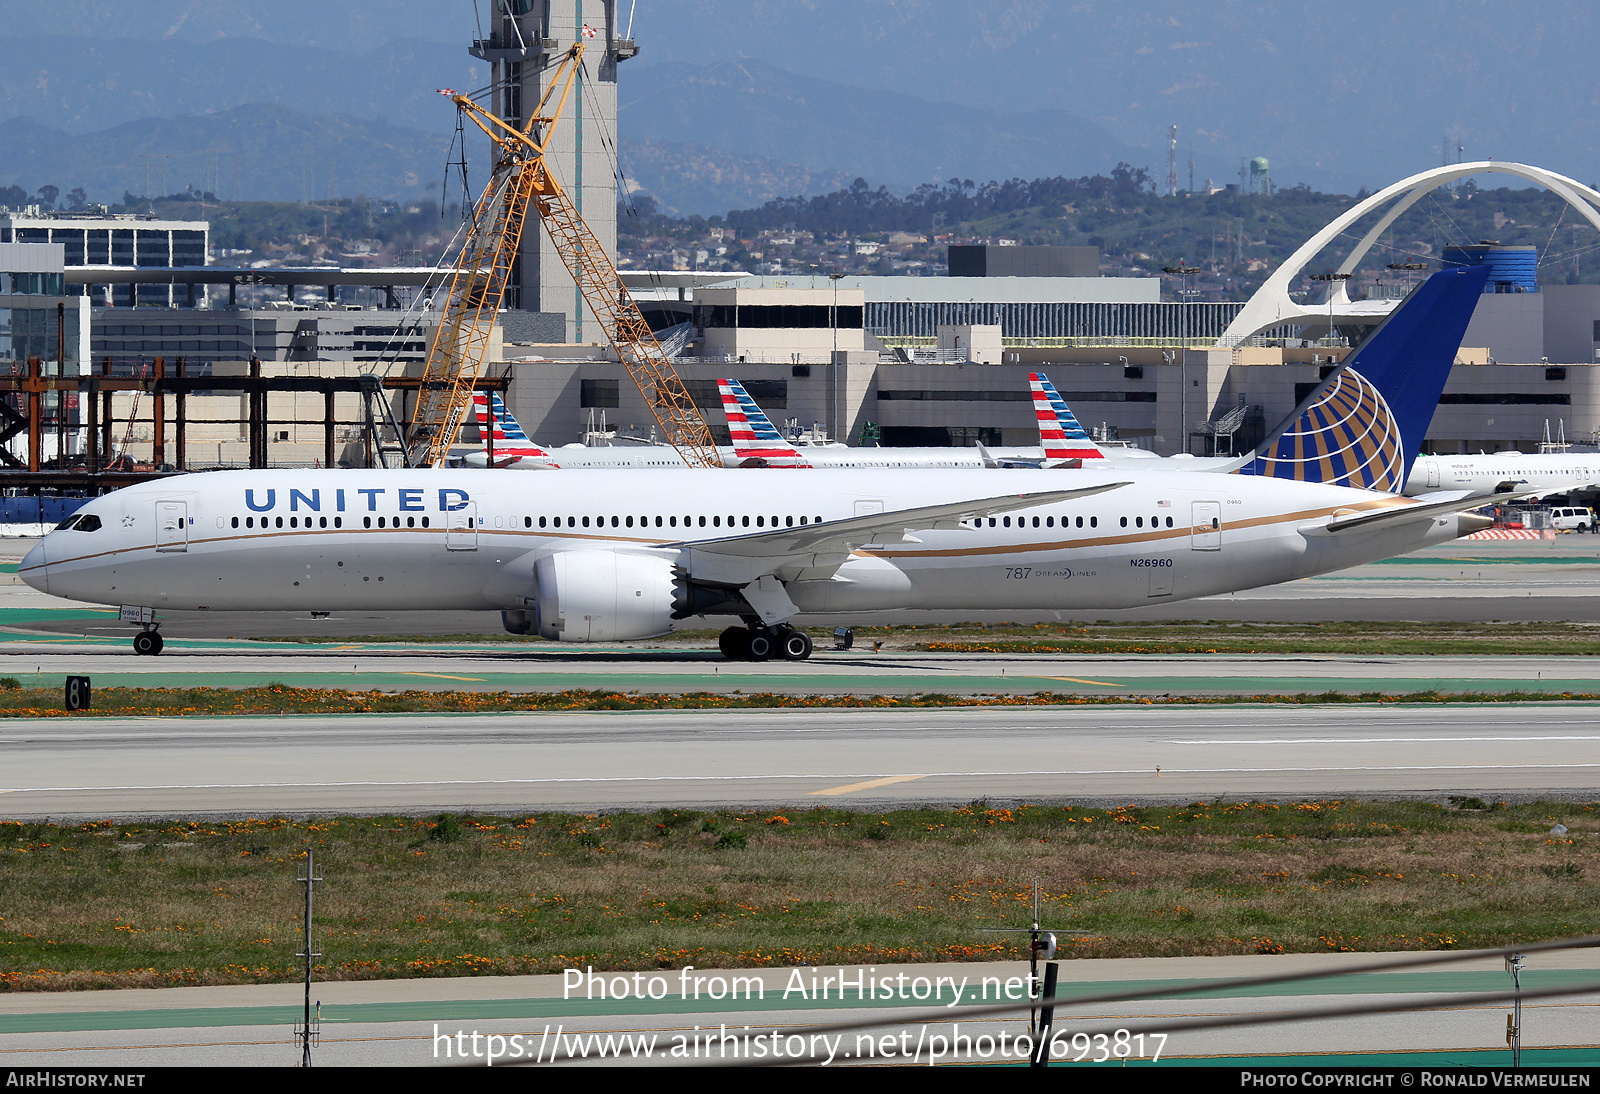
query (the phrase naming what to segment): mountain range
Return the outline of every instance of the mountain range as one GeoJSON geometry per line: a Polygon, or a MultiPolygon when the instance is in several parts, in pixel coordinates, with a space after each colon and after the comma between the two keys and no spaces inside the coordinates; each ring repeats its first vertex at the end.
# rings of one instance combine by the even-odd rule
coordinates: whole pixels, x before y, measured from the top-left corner
{"type": "MultiPolygon", "coordinates": [[[[621,68],[622,142],[642,142],[633,158],[639,181],[672,208],[707,213],[771,196],[768,185],[828,185],[846,175],[901,188],[948,179],[1089,173],[1123,158],[1165,184],[1169,128],[1177,125],[1177,174],[1230,182],[1247,156],[1266,155],[1276,183],[1347,192],[1379,186],[1448,158],[1518,158],[1586,180],[1600,175],[1600,75],[1587,53],[1600,28],[1600,7],[1580,0],[1408,0],[1350,0],[1330,7],[1278,0],[1109,2],[858,0],[643,0],[627,7],[642,54],[621,68]]],[[[478,87],[486,71],[464,51],[496,0],[449,4],[416,0],[57,0],[49,5],[10,5],[7,64],[0,72],[0,120],[31,116],[37,126],[77,136],[184,117],[189,128],[152,125],[137,156],[197,157],[227,138],[201,121],[248,107],[263,117],[343,118],[359,138],[350,151],[380,158],[341,173],[385,183],[387,196],[420,196],[429,173],[417,162],[430,140],[400,134],[449,134],[455,118],[433,89],[478,87]],[[389,141],[418,152],[384,159],[389,141]]],[[[41,159],[0,148],[0,184],[73,186],[87,179],[34,177],[41,159]]],[[[260,172],[289,199],[306,187],[296,171],[260,172]]],[[[143,184],[143,167],[131,178],[114,174],[98,201],[143,184]]],[[[318,147],[315,125],[301,144],[318,147]]],[[[282,133],[273,155],[294,143],[282,133]]]]}

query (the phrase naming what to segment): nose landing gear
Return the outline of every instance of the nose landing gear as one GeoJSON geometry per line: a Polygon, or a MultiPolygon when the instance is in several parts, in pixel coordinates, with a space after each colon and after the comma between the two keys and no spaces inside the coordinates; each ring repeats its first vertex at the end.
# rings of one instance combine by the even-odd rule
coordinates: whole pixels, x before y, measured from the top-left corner
{"type": "Polygon", "coordinates": [[[136,653],[142,655],[159,655],[164,647],[164,642],[157,628],[158,625],[148,625],[133,638],[133,645],[136,653]]]}
{"type": "Polygon", "coordinates": [[[722,653],[731,660],[767,661],[775,656],[789,661],[801,661],[810,657],[813,647],[810,637],[804,632],[786,625],[771,628],[763,626],[727,628],[719,637],[719,647],[722,653]]]}

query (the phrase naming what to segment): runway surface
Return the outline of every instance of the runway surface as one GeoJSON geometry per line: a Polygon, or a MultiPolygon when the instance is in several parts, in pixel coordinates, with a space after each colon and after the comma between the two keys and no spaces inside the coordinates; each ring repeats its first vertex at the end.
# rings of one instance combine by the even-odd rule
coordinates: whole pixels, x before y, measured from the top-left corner
{"type": "MultiPolygon", "coordinates": [[[[597,1055],[587,1033],[629,1035],[622,1062],[657,1063],[771,1062],[750,1049],[759,1038],[786,1058],[813,1049],[838,1066],[869,1062],[926,1064],[945,1039],[943,1062],[999,1062],[999,1036],[1026,1032],[1026,1016],[976,1016],[967,1008],[993,1002],[1009,979],[1027,975],[1019,962],[852,968],[696,970],[708,992],[736,975],[761,981],[760,998],[717,1001],[691,991],[680,969],[660,970],[659,1000],[562,998],[567,979],[557,976],[320,983],[312,989],[323,1004],[318,1066],[436,1066],[466,1062],[483,1067],[494,1034],[505,1065],[515,1035],[527,1057],[540,1045],[545,1062],[557,1045],[597,1055]],[[811,978],[838,974],[896,984],[888,1001],[810,997],[811,978]],[[821,1037],[818,1030],[853,1021],[878,1023],[869,1029],[821,1037]],[[672,1059],[670,1046],[698,1041],[698,1058],[672,1059]],[[950,1052],[964,1034],[972,1050],[950,1052]]],[[[1066,1053],[1057,1064],[1072,1067],[1072,1035],[1108,1031],[1105,1047],[1079,1049],[1088,1061],[1106,1058],[1116,1028],[1138,1032],[1150,1023],[1406,1002],[1437,1006],[1458,993],[1506,991],[1511,984],[1498,959],[1412,970],[1336,975],[1365,964],[1412,955],[1332,953],[1303,955],[1064,961],[1055,1024],[1066,1053]],[[1124,992],[1132,996],[1181,985],[1196,989],[1183,997],[1074,1005],[1071,998],[1124,992]],[[1270,986],[1222,989],[1220,979],[1306,973],[1318,978],[1270,986]]],[[[301,1014],[299,985],[0,996],[0,1067],[72,1066],[122,1068],[163,1065],[293,1066],[300,1058],[289,1034],[301,1014]]],[[[1172,1034],[1129,1041],[1129,1067],[1150,1066],[1158,1050],[1167,1063],[1448,1066],[1508,1066],[1503,1004],[1453,1005],[1405,1014],[1362,1016],[1172,1034]]],[[[1598,994],[1524,1003],[1524,1065],[1594,1066],[1598,994]]],[[[1586,986],[1600,980],[1600,953],[1584,950],[1530,955],[1522,983],[1528,989],[1586,986]]]]}
{"type": "Polygon", "coordinates": [[[747,807],[837,805],[870,808],[979,799],[1094,802],[1182,802],[1219,796],[1368,797],[1377,796],[1594,797],[1600,794],[1600,707],[1590,704],[1448,706],[1019,708],[671,711],[505,715],[14,720],[0,723],[0,747],[8,759],[0,779],[0,817],[241,816],[286,813],[572,810],[671,807],[747,807]]]}
{"type": "Polygon", "coordinates": [[[373,644],[314,646],[174,640],[160,657],[140,657],[120,643],[92,644],[75,642],[0,642],[8,672],[26,685],[57,688],[66,675],[88,675],[97,687],[259,686],[274,682],[343,689],[495,691],[762,692],[804,695],[959,694],[1175,695],[1180,696],[1380,692],[1386,694],[1491,692],[1600,693],[1600,660],[1586,657],[1495,657],[1307,655],[1106,655],[922,654],[820,651],[806,662],[734,663],[713,652],[590,647],[409,646],[373,644]]]}
{"type": "MultiPolygon", "coordinates": [[[[1551,693],[1600,691],[1600,660],[1578,657],[1151,656],[875,654],[865,647],[842,653],[820,648],[809,662],[731,663],[710,648],[642,642],[579,647],[540,642],[407,644],[358,641],[296,644],[251,641],[253,635],[495,633],[499,620],[487,613],[371,613],[317,620],[257,613],[178,613],[162,626],[168,645],[161,657],[137,657],[130,648],[131,627],[116,622],[115,613],[42,596],[0,571],[0,653],[10,674],[27,684],[57,688],[65,675],[89,675],[97,686],[245,686],[272,683],[360,689],[722,691],[875,695],[915,692],[1224,695],[1279,693],[1523,690],[1551,693]]],[[[1462,543],[1338,574],[1238,595],[1169,606],[1183,618],[1323,618],[1328,604],[1361,607],[1363,618],[1570,619],[1600,618],[1600,560],[1596,536],[1569,536],[1551,541],[1462,543]]],[[[1140,613],[1095,612],[1084,618],[1136,618],[1140,613]]]]}

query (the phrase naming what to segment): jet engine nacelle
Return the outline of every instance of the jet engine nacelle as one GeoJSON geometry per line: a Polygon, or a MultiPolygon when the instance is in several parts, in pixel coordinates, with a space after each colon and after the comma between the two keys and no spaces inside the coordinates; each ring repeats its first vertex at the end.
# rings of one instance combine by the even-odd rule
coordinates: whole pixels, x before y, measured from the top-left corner
{"type": "Polygon", "coordinates": [[[560,552],[538,560],[535,567],[539,635],[565,642],[613,641],[651,637],[670,632],[674,596],[674,564],[666,559],[619,552],[581,550],[560,552]]]}

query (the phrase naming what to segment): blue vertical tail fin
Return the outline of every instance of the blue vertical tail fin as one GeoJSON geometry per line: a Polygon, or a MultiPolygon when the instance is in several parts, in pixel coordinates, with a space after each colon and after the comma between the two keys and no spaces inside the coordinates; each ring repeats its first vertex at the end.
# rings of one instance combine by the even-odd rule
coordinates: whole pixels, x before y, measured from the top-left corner
{"type": "Polygon", "coordinates": [[[1254,457],[1235,472],[1401,493],[1435,411],[1463,336],[1484,288],[1490,270],[1481,266],[1439,271],[1413,292],[1257,449],[1254,457]]]}

